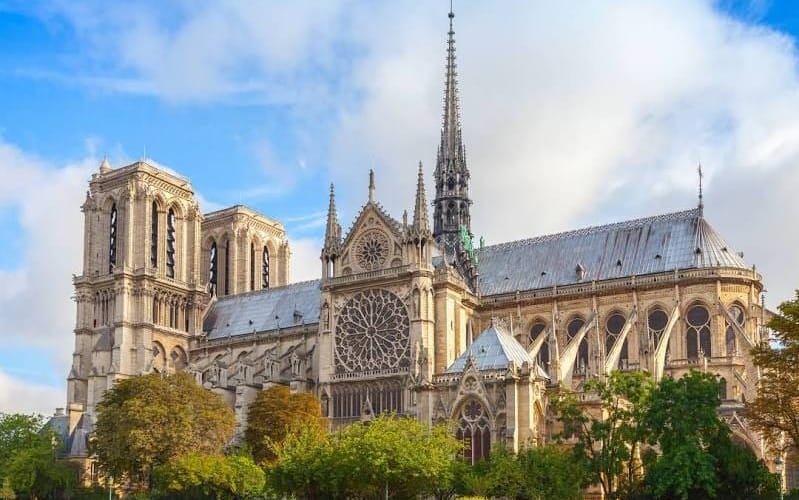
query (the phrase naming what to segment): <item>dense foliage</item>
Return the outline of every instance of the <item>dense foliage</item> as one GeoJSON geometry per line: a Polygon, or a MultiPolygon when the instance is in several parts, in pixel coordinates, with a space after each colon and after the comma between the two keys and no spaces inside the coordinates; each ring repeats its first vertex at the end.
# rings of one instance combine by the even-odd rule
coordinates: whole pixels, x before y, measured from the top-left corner
{"type": "Polygon", "coordinates": [[[76,486],[77,478],[75,469],[68,464],[57,460],[57,455],[60,445],[57,435],[46,424],[42,416],[17,414],[0,414],[0,481],[2,485],[0,492],[4,497],[29,498],[61,498],[69,495],[76,486]]]}
{"type": "Polygon", "coordinates": [[[799,302],[799,289],[794,300],[782,303],[779,307],[779,314],[774,316],[768,323],[768,327],[774,331],[778,345],[763,344],[752,350],[755,363],[761,370],[762,376],[759,381],[759,387],[756,399],[747,404],[747,414],[749,421],[754,428],[765,435],[771,447],[785,449],[792,447],[799,448],[799,368],[799,302]]]}
{"type": "Polygon", "coordinates": [[[392,416],[381,416],[366,424],[354,424],[328,436],[314,426],[306,424],[274,447],[276,459],[268,470],[272,487],[279,493],[312,499],[319,498],[382,498],[387,495],[391,498],[414,498],[420,495],[434,494],[441,488],[446,489],[453,480],[453,460],[459,446],[449,428],[437,426],[429,430],[417,420],[392,416]]]}
{"type": "Polygon", "coordinates": [[[327,421],[322,415],[319,400],[309,393],[292,394],[288,387],[280,385],[272,387],[259,393],[255,400],[250,404],[248,411],[248,424],[245,434],[245,441],[248,445],[256,462],[260,463],[272,461],[275,457],[273,449],[275,444],[281,444],[286,436],[292,429],[305,425],[312,425],[324,430],[327,426],[327,421]]]}
{"type": "Polygon", "coordinates": [[[165,498],[179,500],[209,499],[226,500],[257,497],[262,493],[265,485],[265,475],[263,470],[254,463],[252,459],[245,455],[217,456],[191,454],[176,459],[167,464],[155,467],[152,490],[154,498],[165,498]]]}
{"type": "Polygon", "coordinates": [[[594,379],[585,384],[585,390],[596,395],[596,399],[579,400],[572,394],[564,393],[555,401],[554,406],[563,425],[561,438],[573,444],[572,450],[577,461],[586,465],[591,483],[600,485],[608,498],[649,499],[691,499],[695,498],[756,499],[776,498],[778,494],[776,478],[749,448],[734,443],[729,428],[719,417],[719,385],[715,375],[693,371],[679,379],[665,378],[656,386],[642,373],[615,373],[605,380],[594,379]]]}
{"type": "Polygon", "coordinates": [[[102,471],[114,478],[127,480],[134,484],[148,482],[153,468],[191,453],[219,455],[233,435],[235,422],[232,410],[219,396],[196,384],[189,374],[178,374],[166,376],[151,374],[118,381],[113,387],[106,391],[102,400],[97,406],[97,420],[89,448],[95,455],[102,471]]]}

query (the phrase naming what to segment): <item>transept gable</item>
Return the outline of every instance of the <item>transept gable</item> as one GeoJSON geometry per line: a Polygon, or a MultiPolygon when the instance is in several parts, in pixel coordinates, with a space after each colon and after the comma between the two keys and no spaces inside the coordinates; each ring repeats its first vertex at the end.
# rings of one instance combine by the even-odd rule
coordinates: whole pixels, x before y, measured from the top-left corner
{"type": "Polygon", "coordinates": [[[342,257],[341,262],[343,273],[347,274],[370,271],[390,267],[396,267],[403,264],[403,232],[402,225],[394,219],[377,203],[370,200],[362,209],[356,218],[342,244],[342,257]]]}

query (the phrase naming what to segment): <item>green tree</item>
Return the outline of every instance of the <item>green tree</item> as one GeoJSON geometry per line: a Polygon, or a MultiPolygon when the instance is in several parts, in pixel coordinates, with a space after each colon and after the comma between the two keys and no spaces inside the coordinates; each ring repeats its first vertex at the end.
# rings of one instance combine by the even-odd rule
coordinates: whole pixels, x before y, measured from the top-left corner
{"type": "Polygon", "coordinates": [[[223,500],[242,499],[258,497],[263,491],[265,483],[265,472],[250,458],[244,455],[218,456],[190,454],[178,458],[166,464],[157,466],[154,470],[153,479],[153,493],[156,498],[166,498],[178,500],[209,499],[223,500]]]}
{"type": "Polygon", "coordinates": [[[44,498],[59,498],[70,493],[75,487],[77,479],[75,468],[57,459],[60,443],[57,435],[46,423],[43,417],[36,415],[12,414],[0,414],[0,471],[2,471],[3,495],[9,497],[12,491],[17,497],[44,498]]]}
{"type": "Polygon", "coordinates": [[[799,363],[799,289],[795,298],[780,305],[778,314],[771,318],[767,326],[774,331],[778,345],[761,344],[752,350],[755,364],[761,368],[762,375],[760,379],[757,397],[747,404],[747,417],[751,426],[763,434],[772,447],[785,450],[792,447],[799,448],[799,371],[797,367],[799,363]]]}
{"type": "Polygon", "coordinates": [[[728,500],[763,500],[779,498],[779,482],[777,476],[771,473],[763,461],[757,458],[754,452],[748,447],[737,444],[730,437],[730,432],[724,431],[710,444],[709,453],[714,457],[716,478],[718,486],[716,493],[718,498],[728,500]]]}
{"type": "Polygon", "coordinates": [[[517,460],[523,479],[521,492],[524,497],[533,500],[546,500],[550,499],[575,500],[582,498],[582,487],[586,474],[583,464],[564,448],[554,445],[548,445],[541,447],[525,449],[519,452],[517,460]]]}
{"type": "Polygon", "coordinates": [[[335,466],[333,455],[333,448],[330,437],[326,432],[314,424],[306,422],[292,430],[283,441],[274,443],[275,460],[267,466],[268,482],[271,488],[284,495],[313,500],[327,497],[336,498],[342,481],[346,472],[335,466]]]}
{"type": "Polygon", "coordinates": [[[607,379],[592,379],[583,386],[585,392],[596,396],[598,404],[594,411],[576,398],[573,393],[563,392],[554,399],[554,408],[564,428],[561,438],[575,436],[577,440],[573,450],[579,461],[585,463],[591,482],[599,483],[606,497],[615,498],[618,484],[633,484],[640,474],[638,459],[641,444],[646,440],[647,430],[643,418],[647,411],[653,384],[649,375],[643,372],[627,372],[615,371],[607,379]]]}
{"type": "Polygon", "coordinates": [[[269,467],[270,484],[278,493],[316,498],[323,492],[325,498],[365,498],[384,497],[387,493],[390,498],[414,498],[419,495],[434,494],[454,480],[451,463],[459,445],[448,427],[436,426],[430,430],[416,420],[391,416],[381,416],[366,424],[351,425],[329,436],[325,436],[308,424],[291,434],[281,443],[275,446],[276,460],[269,467]]]}
{"type": "Polygon", "coordinates": [[[322,429],[327,428],[327,420],[322,416],[320,402],[315,396],[309,393],[292,394],[288,387],[280,385],[259,393],[254,401],[250,404],[248,412],[248,424],[245,434],[245,441],[248,445],[256,462],[261,463],[272,461],[275,457],[273,449],[275,444],[283,441],[292,428],[305,425],[314,425],[322,429]]]}
{"type": "Polygon", "coordinates": [[[649,492],[657,498],[714,498],[719,487],[715,466],[715,459],[709,451],[711,444],[729,430],[716,413],[719,405],[719,386],[716,376],[692,370],[690,373],[677,380],[670,377],[664,378],[652,393],[644,422],[649,431],[649,443],[659,447],[661,453],[653,458],[648,466],[646,481],[649,492]]]}
{"type": "Polygon", "coordinates": [[[221,397],[196,384],[190,375],[182,373],[166,376],[152,374],[121,380],[105,392],[103,399],[97,406],[97,420],[90,444],[90,450],[96,457],[102,471],[114,478],[131,481],[133,488],[147,486],[153,468],[190,453],[219,455],[233,435],[235,423],[233,412],[221,397]]]}

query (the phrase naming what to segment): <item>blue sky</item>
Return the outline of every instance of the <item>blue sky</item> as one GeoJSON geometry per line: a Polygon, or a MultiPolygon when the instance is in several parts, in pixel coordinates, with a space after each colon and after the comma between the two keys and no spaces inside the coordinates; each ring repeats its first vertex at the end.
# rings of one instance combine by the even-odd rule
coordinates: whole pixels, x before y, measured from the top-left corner
{"type": "MultiPolygon", "coordinates": [[[[145,155],[189,177],[206,210],[241,202],[286,222],[293,248],[292,278],[314,278],[329,182],[335,181],[345,228],[366,197],[366,171],[376,169],[379,199],[396,216],[411,206],[417,161],[424,161],[429,183],[439,128],[447,2],[365,2],[351,1],[268,3],[191,1],[119,3],[88,0],[0,1],[0,222],[5,251],[0,254],[0,275],[6,283],[0,303],[0,409],[47,411],[62,403],[72,344],[71,274],[79,272],[82,231],[79,208],[88,177],[106,154],[115,167],[145,155]]],[[[695,205],[696,165],[701,160],[707,174],[707,210],[711,222],[764,273],[772,304],[788,298],[799,281],[791,250],[799,246],[796,224],[788,216],[799,208],[791,188],[799,183],[799,85],[797,75],[799,8],[794,1],[584,2],[579,8],[541,2],[456,1],[456,29],[464,130],[473,178],[475,232],[491,243],[689,207],[695,205]]]]}

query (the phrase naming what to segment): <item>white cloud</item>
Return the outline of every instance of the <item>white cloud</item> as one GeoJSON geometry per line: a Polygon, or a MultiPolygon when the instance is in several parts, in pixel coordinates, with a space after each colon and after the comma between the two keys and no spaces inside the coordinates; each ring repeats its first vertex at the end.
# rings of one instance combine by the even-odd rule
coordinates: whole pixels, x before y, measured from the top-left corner
{"type": "Polygon", "coordinates": [[[289,238],[291,254],[290,263],[290,283],[320,278],[321,270],[321,265],[319,257],[322,245],[318,239],[312,238],[289,238]]]}
{"type": "Polygon", "coordinates": [[[73,333],[75,309],[71,300],[72,290],[70,276],[81,271],[83,216],[80,210],[90,171],[98,164],[94,158],[57,167],[26,153],[11,145],[0,142],[0,177],[4,181],[0,186],[0,207],[18,212],[19,246],[24,251],[17,268],[0,271],[0,279],[5,285],[0,293],[0,319],[3,325],[0,336],[4,345],[29,345],[46,348],[54,354],[56,368],[66,376],[74,343],[73,333]]]}
{"type": "MultiPolygon", "coordinates": [[[[794,253],[798,227],[791,219],[795,197],[782,195],[781,187],[794,180],[799,156],[799,88],[795,40],[752,23],[763,14],[763,6],[754,1],[750,21],[731,20],[713,1],[591,0],[574,7],[555,2],[458,2],[455,22],[466,144],[472,176],[473,229],[490,243],[573,227],[685,208],[695,203],[695,165],[701,160],[707,173],[707,214],[731,245],[762,269],[773,300],[787,299],[799,282],[794,253]]],[[[290,105],[296,117],[293,134],[303,139],[297,163],[304,164],[309,151],[321,156],[336,185],[344,228],[366,197],[366,170],[376,168],[379,198],[396,217],[412,204],[416,161],[423,159],[430,179],[438,137],[446,26],[445,5],[435,2],[295,2],[288,4],[224,4],[213,2],[126,5],[73,1],[54,4],[90,44],[98,84],[122,82],[119,92],[147,92],[176,103],[228,99],[290,105]]],[[[270,185],[252,187],[251,197],[273,195],[270,185]]],[[[274,173],[272,150],[266,149],[261,161],[274,173]]]]}
{"type": "Polygon", "coordinates": [[[12,376],[0,370],[0,412],[11,413],[39,413],[46,416],[51,415],[56,407],[64,407],[66,396],[64,387],[59,388],[46,385],[30,383],[12,376]]]}

